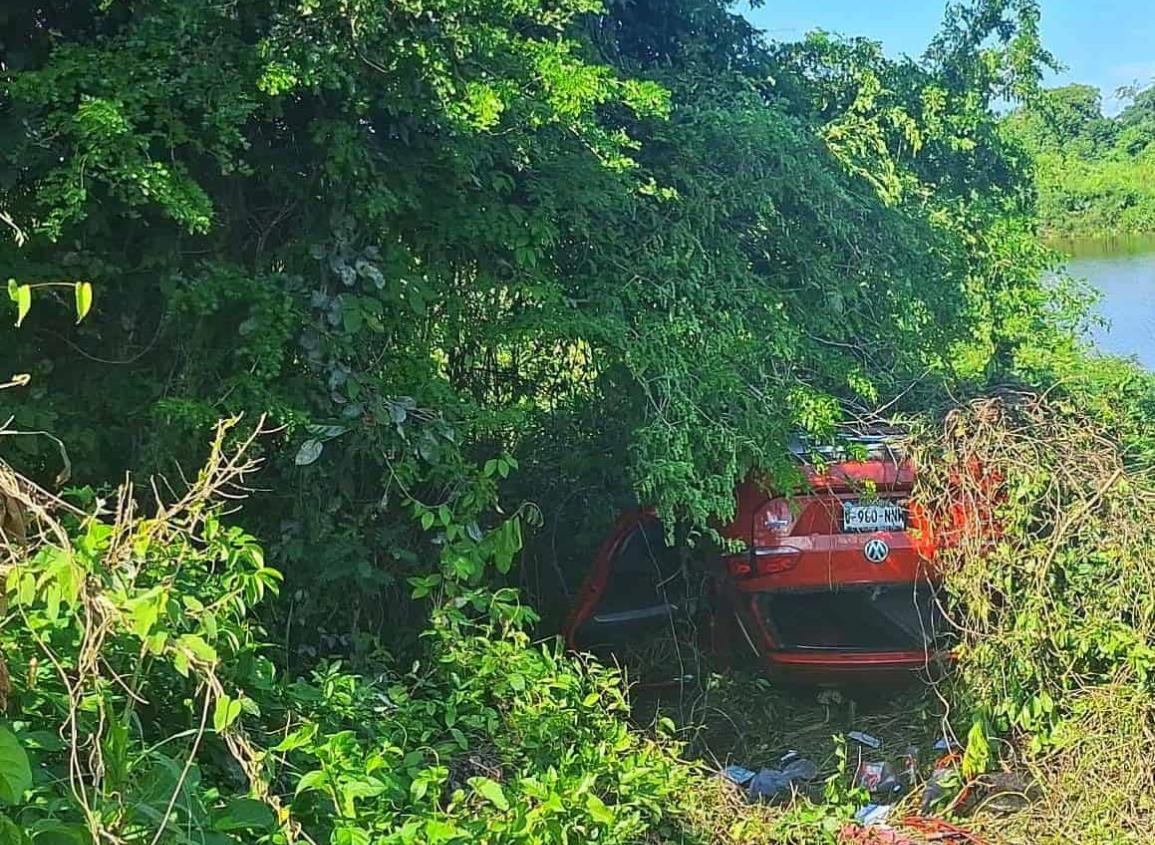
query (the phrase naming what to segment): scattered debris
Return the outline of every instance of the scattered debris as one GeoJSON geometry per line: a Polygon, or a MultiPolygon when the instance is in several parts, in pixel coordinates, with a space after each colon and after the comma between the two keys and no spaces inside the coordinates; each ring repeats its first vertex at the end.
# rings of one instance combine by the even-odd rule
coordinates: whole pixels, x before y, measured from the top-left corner
{"type": "Polygon", "coordinates": [[[851,740],[863,746],[876,750],[882,747],[882,741],[878,738],[861,731],[852,731],[846,735],[851,740]]]}
{"type": "Polygon", "coordinates": [[[906,771],[897,774],[892,764],[885,761],[862,762],[858,768],[855,778],[855,785],[868,791],[873,795],[885,798],[896,797],[909,789],[911,784],[908,780],[906,771]]]}
{"type": "Polygon", "coordinates": [[[797,757],[780,769],[762,768],[749,782],[748,795],[749,801],[771,801],[792,795],[796,785],[815,779],[818,775],[818,767],[810,760],[797,757]]]}
{"type": "Polygon", "coordinates": [[[881,825],[885,824],[894,806],[887,804],[868,804],[857,811],[855,815],[855,819],[858,823],[869,826],[872,825],[881,825]]]}
{"type": "Polygon", "coordinates": [[[943,804],[945,799],[953,792],[958,792],[951,804],[965,800],[966,790],[962,785],[959,768],[960,758],[958,754],[948,754],[938,760],[923,793],[919,812],[924,815],[943,804]]]}
{"type": "Polygon", "coordinates": [[[973,785],[974,798],[986,810],[1001,814],[1010,814],[1020,811],[1041,797],[1042,791],[1038,783],[1028,774],[1016,772],[998,772],[982,776],[973,785]]]}
{"type": "Polygon", "coordinates": [[[915,841],[908,836],[892,828],[855,824],[847,824],[840,829],[837,841],[840,845],[916,845],[915,841]]]}
{"type": "Polygon", "coordinates": [[[737,765],[727,765],[721,772],[721,776],[725,779],[738,786],[744,786],[748,783],[755,777],[756,773],[753,771],[737,765]]]}
{"type": "Polygon", "coordinates": [[[920,755],[917,747],[913,745],[909,745],[902,759],[902,770],[900,776],[904,782],[905,787],[908,789],[912,788],[918,782],[920,775],[920,755]]]}
{"type": "Polygon", "coordinates": [[[878,791],[883,782],[893,777],[892,767],[886,761],[870,761],[860,763],[855,775],[855,785],[872,793],[878,791]]]}
{"type": "Polygon", "coordinates": [[[976,834],[961,827],[936,818],[931,818],[920,816],[908,816],[902,820],[902,826],[919,833],[928,839],[943,842],[967,843],[969,845],[987,845],[986,841],[976,834]]]}
{"type": "MultiPolygon", "coordinates": [[[[957,750],[939,755],[921,793],[918,812],[900,811],[899,798],[920,786],[925,778],[919,746],[907,745],[902,756],[861,759],[854,776],[854,785],[869,792],[872,799],[854,814],[854,823],[841,827],[836,841],[841,845],[923,845],[932,841],[960,845],[987,845],[978,835],[940,818],[943,813],[967,812],[979,805],[998,813],[1014,813],[1039,797],[1040,787],[1028,775],[1014,772],[991,773],[973,782],[965,782],[961,775],[961,755],[957,750]]],[[[718,775],[746,791],[750,803],[786,801],[798,794],[804,794],[820,775],[817,765],[794,749],[783,755],[776,764],[755,770],[739,765],[726,765],[718,775]]],[[[883,746],[881,738],[858,731],[845,734],[848,738],[865,747],[883,746]]],[[[953,746],[945,739],[935,744],[937,750],[953,746]]]]}

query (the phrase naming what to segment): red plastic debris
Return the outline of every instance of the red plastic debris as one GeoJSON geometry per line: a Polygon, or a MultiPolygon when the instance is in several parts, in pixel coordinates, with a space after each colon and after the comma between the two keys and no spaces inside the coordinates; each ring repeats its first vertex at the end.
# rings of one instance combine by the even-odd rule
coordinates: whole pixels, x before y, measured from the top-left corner
{"type": "Polygon", "coordinates": [[[958,826],[936,818],[912,815],[901,820],[903,826],[939,841],[950,841],[964,843],[971,845],[987,845],[986,841],[979,836],[958,826]]]}
{"type": "Polygon", "coordinates": [[[918,845],[915,841],[908,836],[896,830],[873,825],[867,826],[856,824],[848,824],[843,826],[839,832],[838,841],[839,845],[918,845]]]}

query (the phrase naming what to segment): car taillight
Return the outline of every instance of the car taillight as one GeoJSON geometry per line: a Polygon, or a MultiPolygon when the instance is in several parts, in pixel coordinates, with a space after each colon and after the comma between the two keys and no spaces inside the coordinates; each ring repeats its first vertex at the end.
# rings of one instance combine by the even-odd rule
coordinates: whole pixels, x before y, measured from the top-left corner
{"type": "Polygon", "coordinates": [[[909,502],[908,506],[909,522],[908,532],[920,557],[926,560],[931,560],[935,557],[936,545],[942,538],[936,538],[926,509],[919,502],[909,502]]]}
{"type": "Polygon", "coordinates": [[[732,577],[741,578],[769,575],[786,571],[796,566],[799,558],[800,550],[790,547],[760,547],[747,554],[732,556],[726,560],[726,570],[732,577]]]}
{"type": "Polygon", "coordinates": [[[758,575],[767,575],[787,571],[797,565],[800,553],[798,549],[790,547],[762,547],[753,549],[754,569],[758,575]]]}
{"type": "Polygon", "coordinates": [[[737,555],[727,559],[726,568],[728,573],[734,577],[747,577],[751,575],[753,570],[748,555],[737,555]]]}
{"type": "Polygon", "coordinates": [[[797,518],[786,498],[776,498],[768,501],[762,508],[754,520],[753,531],[753,544],[755,548],[769,548],[777,546],[782,538],[789,536],[797,518]]]}

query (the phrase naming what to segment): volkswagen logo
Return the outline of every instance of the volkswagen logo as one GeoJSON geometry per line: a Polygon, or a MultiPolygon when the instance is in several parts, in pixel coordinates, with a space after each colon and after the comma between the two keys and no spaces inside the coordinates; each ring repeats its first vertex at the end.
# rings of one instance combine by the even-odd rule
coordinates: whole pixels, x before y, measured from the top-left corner
{"type": "Polygon", "coordinates": [[[864,555],[867,561],[876,564],[881,564],[886,560],[889,554],[889,546],[883,539],[873,538],[866,543],[863,550],[864,555]]]}

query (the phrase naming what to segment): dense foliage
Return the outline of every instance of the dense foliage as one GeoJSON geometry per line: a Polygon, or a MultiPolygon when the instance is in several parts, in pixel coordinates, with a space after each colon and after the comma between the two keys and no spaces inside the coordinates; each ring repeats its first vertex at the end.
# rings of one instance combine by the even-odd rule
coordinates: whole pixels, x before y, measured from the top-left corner
{"type": "MultiPolygon", "coordinates": [[[[593,4],[438,0],[397,5],[321,2],[44,4],[30,0],[1,11],[4,266],[19,282],[91,281],[97,302],[80,330],[46,300],[16,330],[0,329],[13,369],[31,375],[29,389],[0,393],[0,412],[22,430],[49,430],[66,443],[79,481],[101,483],[128,468],[167,471],[199,462],[201,434],[221,416],[267,413],[285,429],[245,520],[287,576],[294,615],[336,635],[364,629],[406,637],[408,577],[428,577],[429,541],[450,518],[469,529],[440,550],[446,568],[478,537],[501,486],[577,538],[602,526],[620,500],[637,495],[698,527],[731,507],[733,483],[752,469],[783,471],[783,444],[798,429],[827,435],[846,409],[908,401],[1006,369],[1018,346],[1048,330],[1039,273],[1047,258],[1032,243],[1024,164],[1001,139],[989,103],[1027,90],[1039,75],[1035,4],[996,0],[954,8],[923,62],[886,59],[877,44],[816,36],[798,45],[767,44],[741,19],[715,3],[593,4]]],[[[9,442],[19,465],[47,480],[60,468],[53,443],[22,437],[9,442]]]]}
{"type": "Polygon", "coordinates": [[[630,844],[652,829],[674,840],[686,817],[669,812],[670,797],[701,779],[695,769],[677,760],[671,743],[645,740],[625,727],[623,689],[616,671],[578,666],[553,647],[537,648],[509,628],[521,611],[500,593],[489,600],[491,622],[468,621],[459,608],[440,611],[429,635],[429,662],[406,669],[380,663],[370,679],[331,661],[297,678],[280,678],[251,610],[278,587],[279,575],[267,566],[254,538],[219,521],[219,504],[256,466],[240,453],[223,453],[218,442],[203,473],[182,497],[143,514],[132,507],[132,490],[122,489],[117,512],[90,500],[79,509],[49,497],[0,468],[0,496],[6,514],[20,518],[23,555],[4,557],[6,606],[0,641],[13,685],[3,687],[12,727],[0,726],[0,838],[6,843],[156,842],[213,845],[240,842],[559,842],[570,836],[630,844]]]}
{"type": "MultiPolygon", "coordinates": [[[[252,536],[222,521],[222,505],[236,496],[261,463],[251,457],[254,438],[225,447],[231,421],[219,431],[202,472],[178,495],[148,503],[127,484],[105,501],[83,488],[56,499],[0,464],[0,519],[4,609],[0,624],[0,703],[14,718],[0,725],[0,840],[9,845],[78,845],[93,841],[185,845],[238,845],[242,843],[515,843],[525,845],[587,841],[614,843],[827,843],[849,812],[846,763],[829,780],[826,804],[801,803],[790,813],[745,806],[702,766],[681,760],[668,718],[650,736],[628,726],[625,688],[619,670],[575,659],[555,643],[532,643],[522,629],[528,614],[512,590],[461,590],[432,614],[420,660],[402,665],[386,653],[373,654],[358,668],[328,659],[298,671],[278,669],[281,645],[269,641],[254,612],[278,593],[280,578],[252,536]]],[[[483,569],[496,566],[500,543],[471,561],[483,569]]]]}
{"type": "Polygon", "coordinates": [[[545,602],[581,567],[587,542],[625,500],[653,502],[686,535],[732,509],[734,483],[750,473],[788,473],[785,444],[799,431],[829,438],[842,420],[880,408],[918,408],[1074,349],[1068,306],[1039,281],[1051,258],[1034,241],[1028,160],[995,120],[991,103],[1032,96],[1046,62],[1033,0],[983,0],[953,5],[923,60],[888,59],[876,43],[815,35],[798,44],[771,44],[718,1],[302,0],[12,3],[0,10],[0,254],[14,300],[0,337],[13,377],[0,382],[3,460],[47,488],[83,484],[66,505],[5,470],[6,493],[27,532],[0,525],[8,603],[3,637],[18,720],[0,730],[0,797],[12,826],[45,845],[96,834],[111,842],[488,842],[766,840],[775,830],[798,841],[830,841],[842,803],[764,825],[754,811],[728,824],[697,769],[623,726],[619,675],[528,642],[536,616],[509,586],[519,577],[545,602]],[[166,473],[160,492],[205,462],[204,437],[219,418],[243,419],[207,453],[208,468],[148,518],[109,483],[127,471],[166,473]],[[248,472],[235,448],[266,460],[243,509],[224,520],[218,503],[248,472]],[[513,568],[528,539],[537,568],[513,568]],[[251,439],[266,414],[278,433],[251,439]]]}
{"type": "Polygon", "coordinates": [[[1116,117],[1104,116],[1101,92],[1093,86],[1076,84],[1046,91],[1006,119],[1007,132],[1023,144],[1035,161],[1040,225],[1050,234],[1066,236],[1145,233],[1155,230],[1155,111],[1155,88],[1142,88],[1131,92],[1128,104],[1116,117]]]}

